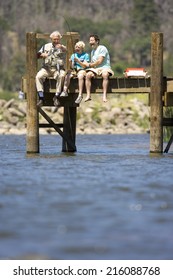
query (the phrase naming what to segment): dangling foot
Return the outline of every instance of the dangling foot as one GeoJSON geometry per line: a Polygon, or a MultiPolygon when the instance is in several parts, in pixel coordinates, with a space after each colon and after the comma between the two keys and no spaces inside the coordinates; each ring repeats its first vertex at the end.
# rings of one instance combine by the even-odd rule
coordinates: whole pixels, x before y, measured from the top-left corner
{"type": "Polygon", "coordinates": [[[108,100],[107,99],[106,93],[103,93],[103,101],[105,104],[108,100]]]}
{"type": "Polygon", "coordinates": [[[60,94],[60,97],[68,97],[68,93],[64,91],[60,94]]]}
{"type": "Polygon", "coordinates": [[[84,101],[85,102],[91,101],[91,97],[86,97],[84,101]]]}
{"type": "Polygon", "coordinates": [[[53,98],[54,105],[55,107],[59,107],[60,105],[60,101],[58,100],[58,96],[56,94],[53,98]]]}
{"type": "Polygon", "coordinates": [[[59,98],[61,94],[61,92],[56,92],[55,95],[58,99],[59,98]]]}
{"type": "Polygon", "coordinates": [[[44,96],[44,92],[42,91],[38,91],[38,97],[39,99],[37,103],[37,106],[42,107],[44,104],[44,100],[43,102],[44,96]]]}
{"type": "Polygon", "coordinates": [[[37,103],[37,106],[42,107],[44,104],[43,99],[39,99],[37,103]]]}
{"type": "Polygon", "coordinates": [[[108,101],[107,98],[103,98],[103,102],[106,103],[108,101]]]}
{"type": "Polygon", "coordinates": [[[82,95],[79,95],[75,101],[76,104],[80,104],[83,98],[82,95]]]}

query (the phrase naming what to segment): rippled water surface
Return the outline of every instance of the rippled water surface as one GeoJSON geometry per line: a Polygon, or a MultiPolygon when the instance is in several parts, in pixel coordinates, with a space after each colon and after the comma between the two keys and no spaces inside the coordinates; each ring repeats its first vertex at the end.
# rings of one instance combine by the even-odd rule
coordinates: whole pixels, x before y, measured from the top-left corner
{"type": "Polygon", "coordinates": [[[40,154],[34,155],[26,155],[25,136],[6,136],[0,135],[0,229],[0,259],[67,259],[173,259],[173,152],[161,155],[150,155],[149,150],[149,135],[76,135],[77,152],[68,154],[61,152],[61,140],[59,136],[52,135],[40,136],[40,143],[41,147],[40,154]]]}

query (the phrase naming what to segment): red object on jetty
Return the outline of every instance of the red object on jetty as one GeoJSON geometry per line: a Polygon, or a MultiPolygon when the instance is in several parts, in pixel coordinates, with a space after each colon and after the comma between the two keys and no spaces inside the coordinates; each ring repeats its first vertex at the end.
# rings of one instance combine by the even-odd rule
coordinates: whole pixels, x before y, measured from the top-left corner
{"type": "Polygon", "coordinates": [[[147,73],[145,69],[143,68],[126,68],[126,69],[123,74],[126,76],[124,77],[146,77],[147,73]]]}

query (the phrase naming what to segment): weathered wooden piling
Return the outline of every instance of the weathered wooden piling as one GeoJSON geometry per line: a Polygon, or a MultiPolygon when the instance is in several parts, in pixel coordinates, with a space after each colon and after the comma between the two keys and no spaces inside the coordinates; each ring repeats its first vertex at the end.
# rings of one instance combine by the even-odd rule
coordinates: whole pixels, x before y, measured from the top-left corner
{"type": "Polygon", "coordinates": [[[153,153],[162,153],[163,151],[163,102],[162,98],[164,93],[163,78],[163,33],[158,33],[154,32],[156,33],[152,33],[151,38],[151,82],[150,105],[150,152],[153,153]]]}
{"type": "Polygon", "coordinates": [[[76,150],[75,139],[76,141],[76,117],[77,111],[76,107],[66,107],[68,106],[64,107],[64,112],[63,121],[64,127],[63,131],[69,141],[67,142],[65,138],[63,138],[62,149],[63,152],[75,152],[76,150]]]}
{"type": "Polygon", "coordinates": [[[39,151],[39,119],[37,107],[37,96],[35,82],[35,78],[37,70],[37,50],[36,33],[31,32],[33,33],[27,33],[26,36],[26,46],[27,44],[26,53],[26,66],[27,94],[27,128],[26,145],[27,153],[38,153],[39,151]]]}

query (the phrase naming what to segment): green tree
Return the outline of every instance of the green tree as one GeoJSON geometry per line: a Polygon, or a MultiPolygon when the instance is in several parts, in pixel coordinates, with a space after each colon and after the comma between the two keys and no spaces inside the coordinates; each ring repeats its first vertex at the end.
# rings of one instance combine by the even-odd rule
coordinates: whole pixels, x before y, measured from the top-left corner
{"type": "Polygon", "coordinates": [[[18,90],[21,86],[21,79],[22,77],[25,73],[25,57],[21,56],[20,52],[19,54],[18,52],[15,57],[13,57],[9,65],[8,69],[4,69],[2,72],[3,86],[3,90],[14,91],[18,90]]]}
{"type": "Polygon", "coordinates": [[[8,23],[7,20],[6,20],[2,17],[0,15],[0,39],[1,37],[0,44],[0,64],[2,61],[2,55],[3,41],[3,37],[6,31],[10,28],[8,23]]]}
{"type": "Polygon", "coordinates": [[[145,0],[135,0],[133,1],[134,5],[133,8],[130,13],[130,24],[129,33],[130,37],[126,42],[124,46],[124,50],[127,52],[128,48],[131,53],[132,58],[132,62],[136,62],[137,66],[143,66],[145,67],[150,65],[150,61],[151,39],[151,32],[158,31],[159,31],[160,27],[160,22],[158,13],[156,5],[154,1],[154,0],[147,1],[145,0]]]}
{"type": "Polygon", "coordinates": [[[146,36],[152,32],[155,31],[160,31],[157,29],[160,29],[160,23],[159,16],[157,11],[157,7],[154,0],[147,1],[145,0],[133,0],[134,6],[130,14],[130,24],[131,34],[135,35],[146,36]]]}

